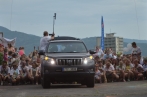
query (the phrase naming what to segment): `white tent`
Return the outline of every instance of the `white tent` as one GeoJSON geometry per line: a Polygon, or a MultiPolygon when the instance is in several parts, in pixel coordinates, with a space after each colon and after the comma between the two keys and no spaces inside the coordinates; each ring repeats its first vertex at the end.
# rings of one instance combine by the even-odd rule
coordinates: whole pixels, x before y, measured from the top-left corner
{"type": "Polygon", "coordinates": [[[12,45],[13,46],[15,46],[16,38],[12,39],[4,38],[5,37],[0,37],[0,44],[3,44],[5,48],[6,47],[9,45],[7,45],[8,43],[12,45]]]}

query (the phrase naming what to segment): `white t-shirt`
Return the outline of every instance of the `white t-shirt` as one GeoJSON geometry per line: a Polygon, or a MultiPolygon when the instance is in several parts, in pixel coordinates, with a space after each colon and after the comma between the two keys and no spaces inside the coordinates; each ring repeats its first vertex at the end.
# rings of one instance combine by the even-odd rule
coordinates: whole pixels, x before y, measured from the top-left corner
{"type": "Polygon", "coordinates": [[[10,72],[10,75],[14,75],[14,73],[18,75],[20,74],[18,67],[15,71],[13,68],[12,68],[10,72]]]}
{"type": "Polygon", "coordinates": [[[111,64],[109,68],[105,67],[104,70],[105,71],[113,71],[114,70],[114,66],[112,65],[111,64]]]}
{"type": "Polygon", "coordinates": [[[101,57],[104,53],[100,48],[97,53],[93,54],[96,56],[101,57]]]}
{"type": "Polygon", "coordinates": [[[95,78],[99,78],[101,75],[100,69],[99,71],[98,69],[95,73],[95,78]]]}
{"type": "Polygon", "coordinates": [[[112,54],[104,54],[103,59],[112,58],[112,54]]]}
{"type": "Polygon", "coordinates": [[[138,67],[142,68],[144,67],[140,64],[138,64],[137,68],[140,68],[138,67]]]}
{"type": "MultiPolygon", "coordinates": [[[[7,66],[6,69],[6,73],[10,73],[10,67],[7,66]]],[[[0,68],[0,73],[5,73],[3,72],[4,70],[4,69],[1,65],[0,68]]]]}
{"type": "Polygon", "coordinates": [[[51,40],[51,37],[49,36],[45,36],[41,38],[40,43],[40,50],[45,50],[45,49],[47,45],[49,40],[51,40]]]}
{"type": "Polygon", "coordinates": [[[140,47],[137,47],[132,49],[132,54],[137,54],[141,52],[141,51],[140,47]]]}
{"type": "Polygon", "coordinates": [[[144,71],[147,71],[147,64],[143,64],[143,67],[144,71]]]}
{"type": "Polygon", "coordinates": [[[27,74],[27,71],[29,71],[29,67],[25,66],[25,67],[20,66],[18,69],[22,71],[23,74],[27,74]]]}

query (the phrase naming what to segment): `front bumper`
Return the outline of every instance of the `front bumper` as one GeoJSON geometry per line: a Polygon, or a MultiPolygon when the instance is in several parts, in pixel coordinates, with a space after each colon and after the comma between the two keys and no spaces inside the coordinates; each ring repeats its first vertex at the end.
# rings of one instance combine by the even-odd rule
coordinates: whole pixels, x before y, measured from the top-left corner
{"type": "Polygon", "coordinates": [[[47,80],[53,82],[57,81],[61,81],[65,82],[68,81],[72,82],[75,81],[80,82],[90,78],[94,78],[94,74],[96,74],[92,71],[88,72],[54,72],[44,73],[44,75],[43,75],[46,81],[47,80]]]}
{"type": "Polygon", "coordinates": [[[85,66],[82,65],[78,66],[46,66],[48,65],[44,66],[44,68],[42,68],[43,72],[43,78],[46,80],[48,80],[52,82],[59,81],[64,81],[62,82],[71,81],[69,82],[75,81],[80,82],[86,80],[90,78],[94,78],[95,72],[94,65],[90,65],[89,67],[89,65],[85,66]],[[62,67],[63,68],[77,68],[77,71],[63,71],[62,67]]]}

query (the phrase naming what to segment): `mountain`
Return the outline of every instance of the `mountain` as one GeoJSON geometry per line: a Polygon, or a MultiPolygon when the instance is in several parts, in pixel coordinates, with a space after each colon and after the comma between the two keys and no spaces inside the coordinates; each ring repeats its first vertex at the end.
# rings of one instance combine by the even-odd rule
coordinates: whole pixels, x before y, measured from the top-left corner
{"type": "Polygon", "coordinates": [[[147,40],[143,40],[131,39],[124,38],[124,42],[129,43],[131,43],[135,41],[137,43],[147,43],[147,40]]]}
{"type": "MultiPolygon", "coordinates": [[[[20,47],[21,46],[25,47],[25,51],[27,55],[31,52],[33,51],[35,45],[36,48],[38,48],[40,40],[41,37],[29,34],[28,34],[21,32],[15,31],[11,31],[8,29],[1,26],[0,27],[0,32],[3,32],[5,38],[7,38],[12,39],[17,38],[16,41],[16,47],[20,47]]],[[[146,52],[147,44],[147,40],[143,40],[129,39],[124,38],[124,47],[127,47],[128,42],[129,43],[136,42],[139,47],[140,47],[142,51],[142,55],[145,56],[147,56],[147,50],[146,52]]],[[[90,37],[86,38],[83,38],[81,39],[86,45],[88,49],[94,49],[96,45],[96,37],[90,37]]]]}

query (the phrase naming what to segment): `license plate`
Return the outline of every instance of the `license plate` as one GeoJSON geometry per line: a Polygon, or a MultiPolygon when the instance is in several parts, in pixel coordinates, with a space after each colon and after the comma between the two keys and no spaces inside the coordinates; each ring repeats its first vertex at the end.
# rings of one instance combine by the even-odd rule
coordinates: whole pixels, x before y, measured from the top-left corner
{"type": "Polygon", "coordinates": [[[77,71],[77,68],[64,68],[61,70],[66,71],[77,71]]]}

